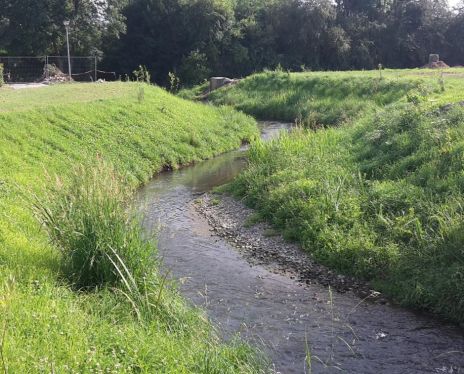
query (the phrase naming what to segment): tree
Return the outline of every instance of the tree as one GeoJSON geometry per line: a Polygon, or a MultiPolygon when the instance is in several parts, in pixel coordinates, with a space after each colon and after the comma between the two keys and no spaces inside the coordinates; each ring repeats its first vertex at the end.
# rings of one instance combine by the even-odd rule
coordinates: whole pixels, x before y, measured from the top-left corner
{"type": "Polygon", "coordinates": [[[105,43],[118,37],[125,28],[124,19],[120,13],[127,0],[0,0],[0,7],[2,11],[0,23],[0,51],[15,55],[32,55],[61,54],[65,52],[65,38],[63,21],[67,19],[71,21],[72,34],[70,40],[74,54],[92,54],[100,51],[105,43]]]}
{"type": "Polygon", "coordinates": [[[212,75],[243,76],[259,70],[281,66],[286,69],[297,70],[302,67],[314,69],[373,69],[380,63],[388,67],[416,67],[426,64],[429,53],[438,53],[451,63],[462,64],[464,60],[464,48],[461,42],[464,35],[464,2],[454,13],[448,9],[446,0],[126,0],[0,0],[0,53],[22,55],[64,54],[66,50],[63,20],[71,20],[71,47],[74,54],[104,54],[103,67],[121,74],[130,74],[139,65],[147,66],[154,80],[162,84],[167,83],[169,71],[180,77],[182,84],[195,84],[212,75]]]}
{"type": "Polygon", "coordinates": [[[195,78],[189,71],[189,62],[197,71],[210,72],[218,65],[221,48],[230,31],[233,21],[233,9],[230,2],[217,0],[135,0],[125,9],[124,14],[127,20],[127,32],[116,46],[108,50],[107,64],[114,67],[119,71],[128,71],[139,64],[143,64],[153,71],[153,75],[158,82],[163,82],[167,79],[169,71],[180,71],[185,73],[181,80],[187,83],[195,83],[205,78],[204,73],[195,78]],[[199,69],[198,63],[204,64],[206,69],[199,69]]]}

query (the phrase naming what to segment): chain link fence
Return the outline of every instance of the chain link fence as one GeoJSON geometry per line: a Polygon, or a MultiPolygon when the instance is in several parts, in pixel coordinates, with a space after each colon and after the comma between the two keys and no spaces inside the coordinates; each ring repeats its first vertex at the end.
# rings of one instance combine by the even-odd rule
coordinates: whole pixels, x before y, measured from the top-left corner
{"type": "MultiPolygon", "coordinates": [[[[0,62],[3,66],[4,83],[17,83],[64,82],[70,80],[67,56],[40,56],[36,57],[20,56],[4,56],[0,58],[0,62]]],[[[97,81],[98,79],[113,80],[116,78],[116,74],[111,72],[106,72],[98,70],[98,59],[94,56],[71,56],[70,60],[71,66],[71,80],[76,81],[97,81]]]]}

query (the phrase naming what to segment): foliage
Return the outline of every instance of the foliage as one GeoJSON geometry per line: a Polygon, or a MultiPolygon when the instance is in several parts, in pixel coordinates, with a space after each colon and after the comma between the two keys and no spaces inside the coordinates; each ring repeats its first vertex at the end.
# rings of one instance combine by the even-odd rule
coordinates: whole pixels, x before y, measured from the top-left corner
{"type": "Polygon", "coordinates": [[[0,19],[0,50],[5,49],[9,55],[34,56],[40,56],[48,54],[66,54],[66,38],[63,23],[66,19],[71,21],[70,43],[73,54],[77,55],[86,54],[99,55],[106,44],[114,42],[125,29],[125,20],[121,13],[122,9],[127,4],[127,0],[99,0],[95,1],[89,0],[70,1],[48,0],[0,0],[0,8],[2,12],[0,19]]]}
{"type": "Polygon", "coordinates": [[[255,138],[257,131],[253,120],[230,109],[209,107],[176,98],[159,88],[145,85],[145,101],[138,103],[137,94],[140,83],[115,83],[111,84],[81,84],[47,87],[42,89],[17,91],[1,88],[0,139],[0,325],[2,329],[2,354],[9,372],[123,372],[250,373],[259,371],[259,362],[250,347],[239,342],[221,343],[202,313],[187,306],[156,266],[149,270],[154,260],[145,262],[148,256],[156,256],[156,248],[142,240],[127,205],[122,203],[128,189],[134,188],[167,165],[175,166],[209,157],[239,146],[242,140],[255,138]],[[31,210],[31,194],[35,195],[42,218],[51,236],[41,229],[31,210]],[[192,134],[197,140],[196,146],[189,144],[192,134]],[[88,292],[94,285],[99,285],[98,291],[88,292]],[[75,292],[83,286],[87,292],[75,292]]]}
{"type": "Polygon", "coordinates": [[[298,71],[302,68],[312,70],[374,69],[380,64],[390,68],[420,67],[426,64],[429,53],[439,53],[446,63],[462,65],[464,52],[461,41],[464,36],[464,7],[459,7],[453,13],[445,0],[334,1],[328,0],[237,0],[168,0],[97,0],[62,1],[54,0],[0,0],[0,50],[2,54],[29,55],[64,54],[66,48],[63,21],[68,18],[71,22],[71,49],[73,54],[95,54],[104,58],[101,67],[122,76],[130,75],[135,66],[146,65],[158,84],[169,85],[168,72],[174,72],[186,86],[197,84],[210,75],[240,77],[268,68],[273,70],[279,65],[285,70],[298,71]]]}
{"type": "MultiPolygon", "coordinates": [[[[338,1],[322,0],[314,1],[292,0],[229,1],[211,0],[173,0],[166,2],[147,0],[135,0],[123,11],[127,21],[127,33],[107,50],[106,65],[123,73],[139,63],[145,64],[160,77],[166,77],[169,71],[175,71],[185,85],[197,84],[209,75],[239,77],[268,68],[273,69],[280,65],[285,70],[297,71],[301,69],[322,70],[375,69],[379,63],[390,68],[420,67],[427,63],[429,53],[440,53],[443,60],[451,64],[461,64],[464,57],[461,40],[463,36],[463,9],[451,13],[446,1],[425,0],[359,1],[338,1]]],[[[157,79],[160,84],[169,83],[162,79],[157,79]]]]}
{"type": "MultiPolygon", "coordinates": [[[[392,104],[372,110],[369,106],[361,106],[361,114],[343,126],[315,131],[299,128],[275,141],[252,145],[249,154],[249,167],[229,188],[258,210],[259,214],[281,229],[287,238],[298,241],[319,261],[340,271],[370,280],[383,291],[403,304],[432,311],[457,322],[464,322],[464,277],[464,254],[462,247],[464,220],[464,109],[458,104],[439,107],[430,104],[428,100],[443,94],[433,75],[430,79],[437,87],[419,102],[407,102],[399,96],[391,97],[392,104]]],[[[279,88],[274,92],[274,74],[255,77],[261,83],[253,90],[242,91],[242,95],[249,95],[249,105],[265,105],[260,89],[267,89],[271,95],[278,96],[279,88]],[[262,81],[267,78],[268,86],[262,81]]],[[[339,80],[343,88],[343,74],[331,73],[332,79],[326,78],[307,90],[315,96],[315,100],[323,100],[322,92],[329,92],[339,80]]],[[[367,99],[358,95],[364,87],[358,83],[353,83],[350,96],[361,102],[367,99]]],[[[346,96],[342,88],[339,97],[330,97],[330,106],[342,106],[346,96]]],[[[455,82],[450,81],[455,101],[462,100],[462,83],[454,87],[455,82]]],[[[292,92],[292,80],[284,80],[280,89],[292,92]]],[[[389,83],[381,85],[381,92],[389,98],[389,83]]],[[[311,82],[315,77],[301,74],[300,78],[311,82]]],[[[285,109],[288,103],[283,102],[275,108],[285,109]]],[[[227,89],[217,95],[228,95],[227,89]]],[[[405,80],[405,87],[414,88],[405,80]]]]}
{"type": "Polygon", "coordinates": [[[187,56],[182,59],[181,64],[179,68],[179,74],[182,76],[183,80],[189,83],[196,83],[203,80],[207,79],[210,75],[211,71],[208,67],[208,59],[205,53],[201,53],[198,49],[190,52],[187,56]]]}
{"type": "Polygon", "coordinates": [[[135,78],[136,81],[139,82],[150,83],[151,79],[151,75],[146,66],[140,65],[139,65],[137,69],[135,69],[132,73],[135,78]]]}

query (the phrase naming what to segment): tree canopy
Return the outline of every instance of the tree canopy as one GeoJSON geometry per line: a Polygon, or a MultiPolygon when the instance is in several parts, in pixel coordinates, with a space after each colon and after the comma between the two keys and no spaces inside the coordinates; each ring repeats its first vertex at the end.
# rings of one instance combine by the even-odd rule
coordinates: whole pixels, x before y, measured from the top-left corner
{"type": "Polygon", "coordinates": [[[153,79],[160,83],[166,83],[169,71],[175,73],[185,85],[196,83],[212,75],[242,76],[266,68],[280,67],[291,70],[310,69],[373,69],[379,64],[394,68],[418,67],[427,63],[428,53],[439,53],[443,60],[454,65],[464,63],[464,3],[453,10],[448,7],[446,0],[174,0],[0,0],[0,54],[35,55],[63,53],[65,49],[63,20],[71,20],[71,47],[74,54],[97,54],[102,56],[105,67],[121,74],[130,74],[138,65],[146,65],[151,72],[153,79]]]}

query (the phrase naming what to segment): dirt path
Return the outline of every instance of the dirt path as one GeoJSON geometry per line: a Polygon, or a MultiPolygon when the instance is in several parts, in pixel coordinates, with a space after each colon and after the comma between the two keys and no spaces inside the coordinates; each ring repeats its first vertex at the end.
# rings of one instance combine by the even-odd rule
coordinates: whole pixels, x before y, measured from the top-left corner
{"type": "Polygon", "coordinates": [[[21,84],[18,83],[14,84],[8,84],[7,86],[15,90],[28,89],[34,88],[38,88],[47,87],[47,85],[40,83],[23,83],[21,84]]]}

